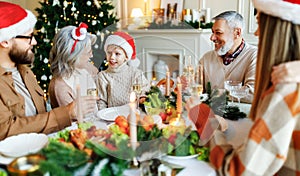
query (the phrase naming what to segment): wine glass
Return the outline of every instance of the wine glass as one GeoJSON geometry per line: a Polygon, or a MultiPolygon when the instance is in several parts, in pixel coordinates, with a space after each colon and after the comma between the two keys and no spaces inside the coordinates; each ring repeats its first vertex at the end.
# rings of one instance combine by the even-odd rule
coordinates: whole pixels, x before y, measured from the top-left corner
{"type": "Polygon", "coordinates": [[[246,97],[249,93],[249,88],[244,86],[245,87],[241,87],[237,88],[239,87],[235,88],[232,88],[230,91],[230,95],[238,99],[238,103],[240,106],[240,99],[246,97]]]}
{"type": "MultiPolygon", "coordinates": [[[[242,87],[242,83],[241,81],[227,80],[224,82],[224,87],[226,91],[227,89],[227,93],[228,91],[230,95],[231,96],[231,93],[230,93],[232,89],[237,89],[242,87]]],[[[232,103],[233,105],[233,97],[231,97],[231,105],[232,103]]]]}
{"type": "Polygon", "coordinates": [[[187,87],[186,91],[190,93],[191,89],[194,79],[194,66],[192,64],[192,58],[189,54],[189,56],[185,56],[184,66],[183,71],[183,76],[186,78],[187,82],[187,87]]]}
{"type": "MultiPolygon", "coordinates": [[[[87,96],[95,96],[95,97],[99,96],[98,93],[98,76],[96,75],[89,75],[91,74],[87,75],[87,90],[86,88],[87,92],[87,96]]],[[[97,104],[95,105],[95,109],[94,113],[86,115],[91,118],[89,119],[92,121],[96,120],[96,116],[98,109],[97,104]]]]}

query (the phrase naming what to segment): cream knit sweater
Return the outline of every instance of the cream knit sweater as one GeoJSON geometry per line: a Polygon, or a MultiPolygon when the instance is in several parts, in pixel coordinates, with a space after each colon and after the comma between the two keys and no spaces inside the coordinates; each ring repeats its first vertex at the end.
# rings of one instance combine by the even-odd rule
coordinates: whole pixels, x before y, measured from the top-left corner
{"type": "Polygon", "coordinates": [[[243,85],[249,87],[251,92],[249,96],[241,101],[251,103],[253,98],[255,78],[256,61],[257,55],[257,47],[245,43],[245,47],[242,51],[232,63],[228,65],[224,65],[221,57],[217,55],[216,51],[209,51],[201,58],[200,63],[204,66],[205,87],[209,81],[211,83],[211,87],[215,89],[224,89],[224,80],[231,80],[242,81],[243,85]]]}
{"type": "Polygon", "coordinates": [[[128,103],[129,103],[130,94],[132,91],[132,86],[135,80],[138,79],[142,81],[142,94],[150,89],[150,84],[148,80],[144,76],[142,71],[134,67],[130,66],[125,63],[124,64],[119,67],[120,68],[114,69],[108,68],[108,69],[99,73],[99,94],[100,98],[99,107],[100,110],[108,107],[112,107],[124,105],[128,103]]]}

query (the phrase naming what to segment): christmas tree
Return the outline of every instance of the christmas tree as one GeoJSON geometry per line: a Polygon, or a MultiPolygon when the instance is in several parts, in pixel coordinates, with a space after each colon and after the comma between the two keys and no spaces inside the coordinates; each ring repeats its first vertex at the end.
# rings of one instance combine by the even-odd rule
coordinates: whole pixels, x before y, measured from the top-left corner
{"type": "Polygon", "coordinates": [[[99,36],[93,49],[95,58],[91,59],[97,63],[102,63],[106,57],[103,48],[103,42],[107,36],[109,34],[117,29],[116,27],[118,20],[111,1],[109,0],[86,0],[45,0],[42,2],[38,2],[41,4],[41,8],[35,9],[38,14],[36,28],[36,33],[35,37],[38,43],[36,50],[35,61],[32,69],[40,85],[46,94],[48,90],[48,85],[52,76],[48,59],[49,53],[52,46],[52,40],[57,32],[63,27],[69,25],[78,26],[79,22],[84,22],[89,26],[88,31],[99,36]]]}

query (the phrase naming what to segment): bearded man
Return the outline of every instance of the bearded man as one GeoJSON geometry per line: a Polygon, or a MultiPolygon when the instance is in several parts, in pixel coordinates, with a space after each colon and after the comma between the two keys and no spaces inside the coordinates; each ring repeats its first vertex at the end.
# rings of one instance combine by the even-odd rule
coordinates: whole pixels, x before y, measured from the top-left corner
{"type": "Polygon", "coordinates": [[[223,89],[225,80],[241,81],[243,86],[247,86],[250,90],[250,95],[240,100],[244,102],[251,103],[253,98],[255,78],[256,61],[257,55],[257,47],[251,45],[245,42],[243,38],[243,34],[244,22],[243,17],[238,13],[234,11],[227,11],[220,14],[213,18],[214,22],[212,29],[212,34],[210,40],[215,44],[215,49],[204,54],[199,63],[203,65],[204,71],[205,87],[209,81],[212,88],[215,89],[223,89]]]}
{"type": "Polygon", "coordinates": [[[28,65],[32,65],[34,58],[33,47],[38,44],[33,34],[36,18],[31,11],[24,9],[18,5],[6,2],[0,1],[0,111],[0,140],[13,135],[32,132],[49,134],[61,130],[70,125],[73,120],[77,120],[78,116],[76,116],[76,106],[81,107],[83,115],[93,112],[96,102],[99,98],[90,96],[82,97],[82,101],[78,104],[79,101],[74,101],[65,106],[55,108],[48,112],[46,110],[43,90],[39,86],[32,71],[28,65]]]}

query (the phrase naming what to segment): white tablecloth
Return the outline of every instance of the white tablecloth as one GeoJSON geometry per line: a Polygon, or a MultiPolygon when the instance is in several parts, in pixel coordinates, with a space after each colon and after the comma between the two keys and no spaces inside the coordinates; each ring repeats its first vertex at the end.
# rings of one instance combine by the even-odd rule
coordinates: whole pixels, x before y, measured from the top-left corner
{"type": "MultiPolygon", "coordinates": [[[[167,159],[163,159],[170,163],[176,164],[184,167],[184,169],[179,172],[176,176],[215,176],[217,175],[215,171],[209,163],[202,161],[197,160],[196,158],[191,158],[193,159],[171,159],[173,160],[167,159]]],[[[127,170],[122,174],[125,176],[140,176],[140,171],[138,170],[127,170]]]]}

